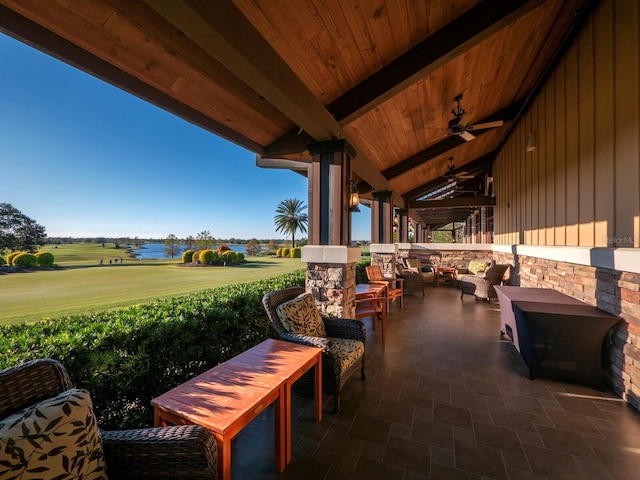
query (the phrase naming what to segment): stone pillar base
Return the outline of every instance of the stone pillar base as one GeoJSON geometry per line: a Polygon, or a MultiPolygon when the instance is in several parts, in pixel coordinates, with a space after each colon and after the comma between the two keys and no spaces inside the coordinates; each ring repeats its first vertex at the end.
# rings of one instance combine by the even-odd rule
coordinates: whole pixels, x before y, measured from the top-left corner
{"type": "Polygon", "coordinates": [[[397,254],[398,248],[396,244],[371,244],[370,247],[371,261],[371,265],[379,265],[385,278],[396,278],[396,270],[397,254]]]}
{"type": "Polygon", "coordinates": [[[355,265],[360,256],[360,251],[359,247],[334,246],[303,246],[301,260],[308,263],[305,284],[305,290],[313,294],[316,304],[323,315],[344,318],[355,318],[355,288],[356,284],[355,265]]]}

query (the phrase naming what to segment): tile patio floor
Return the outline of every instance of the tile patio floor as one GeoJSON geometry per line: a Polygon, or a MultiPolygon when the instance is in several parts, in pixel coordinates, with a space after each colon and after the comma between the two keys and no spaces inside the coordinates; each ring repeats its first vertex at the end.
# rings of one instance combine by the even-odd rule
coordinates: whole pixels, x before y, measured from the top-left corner
{"type": "Polygon", "coordinates": [[[293,459],[282,474],[275,475],[273,457],[273,414],[269,409],[235,438],[233,449],[233,480],[299,479],[310,480],[440,480],[539,480],[543,479],[598,480],[618,479],[631,480],[640,478],[640,414],[609,391],[602,392],[585,387],[543,379],[528,380],[524,364],[509,340],[500,337],[499,305],[477,302],[469,295],[460,303],[458,291],[450,287],[429,287],[424,298],[414,295],[406,296],[404,310],[396,302],[388,319],[386,345],[380,343],[378,332],[372,332],[370,322],[365,318],[368,331],[366,382],[353,376],[346,385],[340,414],[332,414],[332,398],[326,395],[323,422],[313,422],[312,400],[308,392],[298,389],[293,401],[293,459]]]}

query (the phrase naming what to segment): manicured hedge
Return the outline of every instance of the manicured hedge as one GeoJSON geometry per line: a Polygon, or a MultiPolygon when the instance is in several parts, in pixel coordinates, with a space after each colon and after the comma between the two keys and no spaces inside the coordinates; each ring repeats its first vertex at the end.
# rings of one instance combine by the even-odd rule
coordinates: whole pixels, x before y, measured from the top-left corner
{"type": "Polygon", "coordinates": [[[152,425],[151,399],[206,370],[238,354],[272,335],[272,330],[261,302],[262,296],[270,291],[291,286],[304,286],[305,272],[301,270],[291,274],[256,282],[222,287],[191,295],[162,300],[119,310],[50,319],[30,325],[26,324],[0,327],[0,369],[39,357],[50,357],[60,360],[68,371],[73,383],[78,387],[88,389],[92,396],[101,427],[107,429],[134,428],[152,425]]]}
{"type": "Polygon", "coordinates": [[[368,283],[368,278],[366,274],[366,266],[370,265],[371,261],[370,257],[362,257],[356,264],[356,283],[362,284],[363,283],[368,283]]]}

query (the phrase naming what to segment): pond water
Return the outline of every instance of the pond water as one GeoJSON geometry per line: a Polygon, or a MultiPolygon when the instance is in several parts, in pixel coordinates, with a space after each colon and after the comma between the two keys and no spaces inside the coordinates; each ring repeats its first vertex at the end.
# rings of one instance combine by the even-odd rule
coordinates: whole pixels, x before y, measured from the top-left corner
{"type": "MultiPolygon", "coordinates": [[[[165,247],[163,243],[145,243],[138,249],[132,249],[132,253],[139,259],[166,259],[171,257],[165,257],[164,250],[165,247]]],[[[245,247],[241,245],[229,245],[230,249],[237,252],[245,253],[245,247]]],[[[182,257],[182,253],[188,248],[184,245],[179,245],[179,253],[174,258],[178,259],[182,257]]]]}

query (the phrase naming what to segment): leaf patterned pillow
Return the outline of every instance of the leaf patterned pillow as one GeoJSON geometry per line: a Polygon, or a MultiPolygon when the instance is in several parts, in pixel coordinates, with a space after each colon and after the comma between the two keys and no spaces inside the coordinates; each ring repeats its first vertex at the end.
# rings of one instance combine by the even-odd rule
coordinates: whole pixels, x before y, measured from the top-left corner
{"type": "Polygon", "coordinates": [[[295,298],[278,306],[276,311],[285,329],[294,334],[319,337],[326,337],[326,332],[324,324],[312,294],[310,293],[304,293],[295,298]]]}
{"type": "Polygon", "coordinates": [[[107,479],[104,456],[99,429],[92,408],[91,398],[86,390],[72,389],[20,411],[0,421],[0,478],[5,479],[44,478],[53,480],[74,479],[92,480],[107,479]]]}

